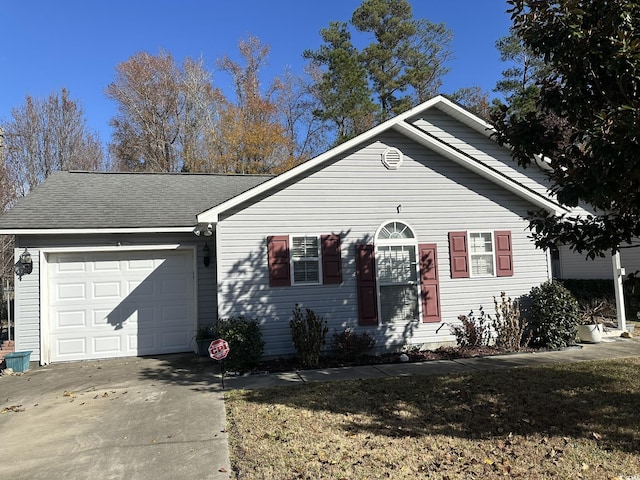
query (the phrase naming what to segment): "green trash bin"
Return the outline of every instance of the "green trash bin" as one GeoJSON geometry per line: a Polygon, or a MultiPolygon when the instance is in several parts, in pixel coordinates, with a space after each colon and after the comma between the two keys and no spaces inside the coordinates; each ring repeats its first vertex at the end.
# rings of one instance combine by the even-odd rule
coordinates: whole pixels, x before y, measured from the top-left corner
{"type": "Polygon", "coordinates": [[[11,369],[15,372],[24,372],[29,370],[30,359],[30,355],[33,351],[25,351],[23,352],[14,352],[7,354],[4,358],[6,363],[6,367],[11,369]]]}

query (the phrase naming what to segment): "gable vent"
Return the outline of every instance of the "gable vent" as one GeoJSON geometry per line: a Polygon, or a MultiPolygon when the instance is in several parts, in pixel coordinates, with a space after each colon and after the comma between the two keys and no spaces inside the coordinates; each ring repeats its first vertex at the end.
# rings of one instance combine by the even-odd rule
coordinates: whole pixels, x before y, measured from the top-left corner
{"type": "Polygon", "coordinates": [[[382,157],[382,162],[385,167],[390,170],[395,170],[399,168],[402,164],[403,160],[403,154],[399,149],[395,148],[388,148],[383,152],[382,157]]]}

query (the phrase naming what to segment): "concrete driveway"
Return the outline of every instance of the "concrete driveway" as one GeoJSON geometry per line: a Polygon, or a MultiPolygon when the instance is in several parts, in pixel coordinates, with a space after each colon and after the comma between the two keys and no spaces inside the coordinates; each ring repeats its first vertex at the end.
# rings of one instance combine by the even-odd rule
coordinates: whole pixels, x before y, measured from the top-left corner
{"type": "Polygon", "coordinates": [[[0,377],[0,479],[62,479],[129,479],[133,480],[228,479],[230,470],[222,386],[218,367],[212,359],[187,354],[59,364],[33,368],[22,375],[0,377]]]}

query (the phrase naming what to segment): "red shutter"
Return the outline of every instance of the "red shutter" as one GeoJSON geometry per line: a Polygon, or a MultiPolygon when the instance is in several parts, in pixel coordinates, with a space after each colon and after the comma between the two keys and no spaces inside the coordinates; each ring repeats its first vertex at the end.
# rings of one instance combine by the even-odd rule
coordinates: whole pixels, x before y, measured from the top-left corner
{"type": "Polygon", "coordinates": [[[289,244],[289,236],[284,236],[271,236],[267,237],[268,253],[269,279],[269,285],[273,287],[282,286],[291,286],[290,269],[289,244]]]}
{"type": "Polygon", "coordinates": [[[497,271],[496,275],[499,277],[509,276],[513,276],[513,261],[512,250],[511,231],[494,231],[496,262],[497,271]]]}
{"type": "Polygon", "coordinates": [[[359,325],[364,326],[374,326],[378,324],[375,264],[374,245],[356,245],[356,266],[357,286],[359,321],[359,325]]]}
{"type": "Polygon", "coordinates": [[[421,283],[422,303],[423,322],[439,322],[441,319],[439,292],[439,285],[437,261],[437,248],[436,244],[419,244],[419,251],[421,283]]]}
{"type": "Polygon", "coordinates": [[[332,234],[330,235],[321,235],[321,242],[322,266],[323,284],[340,284],[342,281],[341,258],[341,244],[339,235],[332,234]]]}
{"type": "Polygon", "coordinates": [[[469,266],[467,242],[467,233],[463,231],[461,232],[450,232],[449,235],[450,262],[451,268],[451,278],[469,278],[470,274],[469,266]]]}

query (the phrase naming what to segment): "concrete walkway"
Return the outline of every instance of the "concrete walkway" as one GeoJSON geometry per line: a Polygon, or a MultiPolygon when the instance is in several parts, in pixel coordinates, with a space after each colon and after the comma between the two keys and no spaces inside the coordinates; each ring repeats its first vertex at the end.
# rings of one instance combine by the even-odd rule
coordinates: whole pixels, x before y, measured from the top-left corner
{"type": "Polygon", "coordinates": [[[558,351],[550,351],[535,353],[523,353],[494,356],[448,360],[427,361],[419,363],[402,363],[310,370],[303,370],[292,372],[235,376],[225,376],[223,380],[224,389],[257,389],[269,387],[293,385],[309,382],[383,378],[387,377],[421,375],[433,375],[501,368],[509,368],[543,364],[568,363],[592,360],[640,356],[640,340],[610,337],[597,344],[585,344],[558,351]]]}

